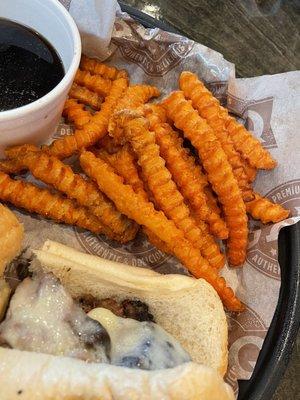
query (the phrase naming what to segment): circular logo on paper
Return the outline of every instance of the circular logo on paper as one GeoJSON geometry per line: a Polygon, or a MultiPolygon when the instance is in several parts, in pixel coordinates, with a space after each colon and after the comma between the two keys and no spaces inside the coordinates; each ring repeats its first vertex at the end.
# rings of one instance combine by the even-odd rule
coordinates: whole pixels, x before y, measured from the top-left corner
{"type": "Polygon", "coordinates": [[[256,100],[246,101],[231,94],[228,94],[227,108],[237,117],[238,122],[244,124],[249,131],[253,132],[256,137],[260,140],[264,148],[269,149],[278,147],[271,126],[271,119],[273,107],[273,99],[272,97],[256,100]]]}
{"type": "MultiPolygon", "coordinates": [[[[247,255],[247,262],[254,268],[263,274],[276,280],[280,280],[280,269],[278,261],[278,240],[279,230],[283,227],[289,225],[291,221],[289,219],[280,223],[263,227],[262,229],[255,230],[249,234],[249,243],[247,255]]],[[[300,180],[292,180],[275,188],[265,196],[276,203],[280,204],[291,211],[291,215],[295,216],[300,214],[300,180]]]]}
{"type": "Polygon", "coordinates": [[[237,315],[235,314],[229,314],[229,365],[230,367],[227,376],[227,381],[234,380],[234,376],[233,371],[237,369],[240,377],[242,374],[244,379],[249,379],[252,373],[258,356],[263,344],[263,341],[267,332],[267,328],[261,318],[255,311],[248,307],[243,313],[237,315]]]}
{"type": "Polygon", "coordinates": [[[126,244],[121,244],[115,241],[111,241],[102,235],[96,235],[87,231],[83,232],[76,228],[74,228],[78,240],[83,249],[89,253],[114,261],[121,262],[129,265],[143,267],[150,267],[154,269],[158,267],[170,258],[170,256],[162,252],[150,244],[143,233],[140,231],[137,235],[134,241],[132,241],[126,244]]]}
{"type": "Polygon", "coordinates": [[[132,21],[126,21],[126,27],[124,27],[120,24],[116,24],[117,31],[130,29],[130,37],[122,37],[119,32],[118,37],[114,37],[112,41],[119,49],[124,59],[140,66],[148,76],[163,76],[175,67],[180,61],[186,57],[193,47],[193,42],[188,39],[182,39],[176,42],[170,43],[169,34],[160,30],[153,31],[148,35],[146,31],[141,32],[141,27],[132,21]]]}

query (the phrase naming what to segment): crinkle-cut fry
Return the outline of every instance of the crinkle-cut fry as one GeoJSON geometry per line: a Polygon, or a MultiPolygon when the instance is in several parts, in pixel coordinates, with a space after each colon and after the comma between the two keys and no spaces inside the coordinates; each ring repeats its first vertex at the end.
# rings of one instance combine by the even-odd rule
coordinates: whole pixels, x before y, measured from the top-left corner
{"type": "Polygon", "coordinates": [[[104,137],[97,142],[96,147],[98,150],[102,150],[107,152],[109,154],[113,154],[119,151],[122,147],[118,142],[117,144],[113,137],[109,136],[110,135],[105,135],[104,137]]]}
{"type": "Polygon", "coordinates": [[[8,174],[17,174],[23,171],[23,170],[26,171],[26,167],[20,163],[15,161],[15,160],[29,151],[33,152],[35,151],[39,151],[39,148],[37,146],[29,144],[24,144],[22,145],[18,145],[10,147],[6,149],[5,148],[5,153],[8,159],[4,160],[0,160],[0,171],[1,171],[8,174]]]}
{"type": "Polygon", "coordinates": [[[106,135],[108,126],[109,119],[115,108],[119,99],[123,94],[128,84],[127,78],[119,78],[113,81],[110,93],[105,99],[100,110],[94,114],[90,122],[81,129],[74,132],[74,134],[65,136],[52,142],[51,146],[44,146],[42,149],[61,159],[68,157],[84,148],[92,146],[99,140],[106,135]]]}
{"type": "Polygon", "coordinates": [[[212,233],[220,239],[226,239],[228,236],[228,230],[224,222],[218,214],[209,209],[206,200],[206,196],[203,190],[203,180],[201,174],[200,168],[196,166],[194,157],[190,155],[187,149],[183,147],[183,141],[175,131],[166,123],[156,123],[157,115],[153,120],[151,115],[147,115],[151,127],[155,134],[156,143],[159,145],[161,157],[166,161],[167,167],[171,173],[173,179],[179,188],[185,200],[190,204],[197,221],[203,221],[207,222],[212,233]]]}
{"type": "MultiPolygon", "coordinates": [[[[143,182],[139,176],[136,162],[131,150],[127,144],[119,150],[117,154],[110,155],[105,151],[101,150],[97,155],[109,164],[114,169],[116,173],[124,179],[124,183],[131,186],[135,193],[139,194],[143,197],[145,201],[149,201],[148,196],[144,188],[143,182]]],[[[144,232],[148,238],[149,242],[156,247],[161,251],[168,254],[171,254],[171,251],[168,247],[166,243],[159,238],[150,230],[145,227],[142,228],[144,232]]]]}
{"type": "Polygon", "coordinates": [[[105,78],[113,80],[118,78],[121,77],[127,77],[128,75],[126,71],[124,70],[120,70],[112,66],[109,66],[103,63],[102,63],[96,59],[90,58],[84,55],[82,55],[80,66],[81,70],[88,71],[92,74],[100,75],[104,77],[105,78]]]}
{"type": "Polygon", "coordinates": [[[30,183],[19,180],[11,179],[7,174],[0,172],[0,200],[13,204],[14,206],[22,208],[30,212],[39,214],[45,217],[59,222],[77,226],[88,230],[97,234],[102,234],[102,225],[101,221],[84,207],[78,206],[77,203],[58,194],[50,192],[48,189],[42,189],[30,183]]]}
{"type": "Polygon", "coordinates": [[[257,193],[254,193],[255,197],[252,201],[246,202],[246,208],[248,213],[255,219],[260,220],[265,224],[272,222],[272,223],[276,223],[281,221],[285,219],[290,215],[290,210],[284,209],[281,205],[272,202],[268,199],[263,197],[257,193]]]}
{"type": "Polygon", "coordinates": [[[235,148],[231,138],[226,130],[224,121],[220,119],[214,107],[216,100],[211,94],[211,102],[201,102],[201,96],[205,93],[210,93],[200,81],[195,74],[188,72],[182,72],[180,76],[180,86],[186,98],[191,99],[194,108],[198,110],[200,116],[206,119],[207,123],[211,126],[224,151],[231,166],[234,175],[243,194],[243,199],[252,199],[252,191],[248,177],[244,169],[244,161],[239,153],[235,148]]]}
{"type": "Polygon", "coordinates": [[[211,184],[214,191],[218,196],[219,200],[223,207],[226,224],[229,230],[228,247],[228,256],[230,264],[234,266],[241,265],[245,261],[248,233],[246,209],[236,180],[233,174],[232,169],[223,150],[212,129],[205,120],[200,117],[198,113],[192,106],[191,102],[185,99],[183,92],[178,91],[171,94],[163,103],[167,111],[168,115],[174,122],[175,126],[183,131],[185,136],[189,139],[198,152],[202,162],[203,166],[207,173],[208,179],[211,184]]]}
{"type": "Polygon", "coordinates": [[[143,227],[143,231],[147,237],[149,242],[155,247],[159,250],[164,253],[173,255],[173,253],[169,246],[154,233],[149,229],[145,227],[143,227]]]}
{"type": "Polygon", "coordinates": [[[245,159],[249,161],[250,165],[257,168],[266,169],[271,169],[276,166],[276,162],[271,156],[269,152],[263,148],[260,142],[251,133],[247,131],[245,127],[237,122],[234,118],[230,116],[227,110],[221,106],[219,102],[198,78],[195,74],[187,71],[181,72],[180,81],[180,87],[186,97],[192,100],[193,105],[198,111],[201,117],[206,119],[213,129],[221,134],[222,130],[226,130],[233,142],[235,149],[240,152],[245,159]]]}
{"type": "Polygon", "coordinates": [[[80,175],[73,172],[71,168],[63,163],[57,158],[42,152],[28,152],[22,157],[20,157],[19,162],[27,167],[34,177],[64,193],[70,198],[76,200],[79,205],[87,207],[103,224],[102,232],[112,240],[116,240],[122,243],[126,243],[134,238],[138,229],[137,225],[119,212],[111,201],[104,196],[93,182],[86,180],[80,175]]]}
{"type": "Polygon", "coordinates": [[[79,69],[76,73],[74,80],[75,83],[81,86],[83,86],[92,91],[93,91],[102,96],[107,96],[111,90],[112,82],[110,79],[105,79],[98,75],[93,75],[91,74],[87,71],[82,71],[79,69]]]}
{"type": "Polygon", "coordinates": [[[138,164],[138,169],[139,175],[143,183],[144,187],[144,189],[150,202],[152,202],[154,206],[155,209],[159,211],[160,209],[159,205],[157,203],[149,186],[146,175],[144,173],[141,167],[138,164]]]}
{"type": "Polygon", "coordinates": [[[196,247],[200,250],[203,255],[214,268],[220,268],[224,265],[225,259],[218,246],[210,234],[206,225],[204,222],[200,225],[191,217],[189,207],[185,204],[184,199],[173,180],[170,173],[166,167],[164,159],[160,155],[159,147],[155,141],[155,134],[147,129],[147,122],[145,118],[136,118],[126,122],[124,128],[125,134],[138,158],[138,162],[142,170],[157,205],[168,217],[174,221],[176,226],[183,231],[187,239],[196,247]]]}
{"type": "Polygon", "coordinates": [[[115,111],[110,120],[108,129],[110,135],[114,137],[115,140],[121,143],[125,140],[123,137],[123,123],[122,116],[124,110],[128,111],[124,114],[124,120],[128,120],[128,114],[137,115],[135,116],[143,115],[144,109],[144,104],[154,97],[158,97],[160,95],[160,91],[155,86],[147,85],[133,85],[128,87],[123,96],[116,107],[115,111]]]}
{"type": "Polygon", "coordinates": [[[0,160],[0,171],[5,173],[8,174],[14,174],[14,175],[19,173],[25,168],[22,168],[19,164],[14,161],[16,160],[5,159],[7,160],[0,160]]]}
{"type": "Polygon", "coordinates": [[[68,99],[65,103],[62,115],[69,121],[74,123],[75,127],[80,129],[81,128],[91,120],[92,116],[91,112],[86,110],[84,106],[84,104],[79,103],[77,100],[73,99],[68,99]]]}
{"type": "Polygon", "coordinates": [[[226,119],[226,129],[233,141],[235,147],[249,163],[253,167],[260,169],[272,169],[276,167],[277,163],[266,149],[264,149],[259,140],[252,135],[242,124],[238,123],[236,119],[229,115],[226,119]]]}
{"type": "Polygon", "coordinates": [[[124,94],[122,98],[118,103],[117,108],[116,106],[115,112],[125,109],[135,109],[149,101],[151,98],[160,96],[160,92],[158,88],[154,86],[149,85],[145,85],[135,84],[137,85],[132,85],[128,87],[124,94]]]}
{"type": "Polygon", "coordinates": [[[108,126],[109,120],[111,116],[115,110],[127,89],[128,85],[128,80],[125,78],[118,78],[112,82],[111,90],[108,96],[106,97],[104,102],[101,107],[100,111],[95,113],[93,117],[93,121],[97,124],[101,124],[105,123],[106,130],[108,126]]]}
{"type": "Polygon", "coordinates": [[[36,145],[30,144],[21,144],[23,145],[18,145],[6,148],[5,150],[5,154],[7,158],[11,159],[15,159],[23,155],[28,152],[35,152],[39,151],[39,149],[36,145]]]}
{"type": "MultiPolygon", "coordinates": [[[[210,209],[214,211],[216,214],[221,215],[221,209],[220,209],[218,204],[217,199],[212,190],[211,186],[206,185],[204,188],[205,196],[206,194],[207,203],[210,209]]],[[[206,176],[205,177],[206,179],[206,176]]],[[[208,182],[207,183],[208,185],[208,182]]]]}
{"type": "Polygon", "coordinates": [[[75,83],[73,83],[71,88],[69,92],[69,97],[77,100],[82,103],[91,107],[96,110],[99,110],[103,101],[103,97],[96,93],[90,90],[85,87],[78,85],[75,83]]]}
{"type": "Polygon", "coordinates": [[[244,169],[248,179],[249,183],[253,183],[255,179],[257,174],[257,170],[256,168],[251,166],[245,159],[244,162],[244,169]]]}
{"type": "Polygon", "coordinates": [[[143,113],[145,117],[147,117],[150,123],[151,127],[153,127],[157,124],[162,123],[166,123],[167,121],[167,116],[166,111],[161,105],[152,103],[148,103],[144,105],[143,109],[143,113]]]}
{"type": "Polygon", "coordinates": [[[113,167],[117,174],[124,178],[124,182],[129,185],[131,185],[135,193],[139,193],[148,201],[148,197],[144,187],[143,181],[140,179],[132,150],[130,149],[128,144],[125,144],[116,154],[110,154],[105,151],[100,149],[96,154],[113,167]]]}
{"type": "Polygon", "coordinates": [[[111,167],[100,158],[96,158],[91,152],[83,151],[80,156],[80,162],[82,167],[86,174],[96,181],[101,191],[105,193],[115,204],[118,209],[139,224],[146,227],[150,230],[171,249],[174,254],[182,263],[195,277],[206,279],[216,290],[228,309],[234,311],[244,311],[244,306],[236,297],[231,288],[227,287],[224,279],[218,276],[216,272],[200,254],[198,250],[184,237],[183,232],[176,227],[173,221],[169,220],[163,212],[155,210],[153,204],[147,201],[140,195],[134,192],[132,187],[123,183],[123,179],[116,174],[111,167]]]}

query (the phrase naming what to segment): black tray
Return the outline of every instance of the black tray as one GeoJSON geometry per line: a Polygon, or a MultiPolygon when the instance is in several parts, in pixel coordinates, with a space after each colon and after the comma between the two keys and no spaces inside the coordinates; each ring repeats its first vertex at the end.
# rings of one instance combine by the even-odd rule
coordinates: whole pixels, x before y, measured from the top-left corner
{"type": "MultiPolygon", "coordinates": [[[[246,381],[239,381],[239,395],[238,400],[270,400],[287,366],[300,325],[300,221],[298,224],[288,227],[283,228],[280,232],[279,239],[279,260],[281,268],[281,286],[279,299],[277,308],[254,371],[251,379],[246,381]]],[[[171,26],[155,19],[121,2],[120,4],[122,9],[147,28],[152,28],[157,27],[167,31],[178,32],[171,26]]]]}

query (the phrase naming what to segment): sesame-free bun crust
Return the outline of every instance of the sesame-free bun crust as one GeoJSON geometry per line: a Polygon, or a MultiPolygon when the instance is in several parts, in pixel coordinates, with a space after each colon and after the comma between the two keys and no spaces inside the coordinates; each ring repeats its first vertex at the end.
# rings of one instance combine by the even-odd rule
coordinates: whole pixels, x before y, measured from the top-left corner
{"type": "Polygon", "coordinates": [[[0,376],[1,400],[128,400],[233,400],[234,398],[231,388],[225,383],[219,374],[211,368],[193,363],[187,363],[175,368],[155,371],[145,371],[101,364],[88,364],[80,360],[22,351],[0,348],[0,376]]]}
{"type": "Polygon", "coordinates": [[[61,281],[73,297],[90,294],[99,299],[110,297],[120,300],[128,298],[139,299],[147,304],[157,323],[173,336],[191,356],[192,361],[170,369],[146,371],[104,364],[86,363],[77,359],[9,349],[0,347],[0,376],[1,400],[12,400],[16,399],[29,400],[51,399],[72,400],[191,400],[233,400],[234,396],[231,388],[224,382],[222,376],[227,368],[227,325],[222,303],[213,288],[203,280],[180,275],[162,275],[146,269],[131,267],[82,253],[58,243],[47,241],[41,250],[34,251],[37,261],[32,264],[33,270],[42,266],[45,271],[53,272],[61,281]]]}

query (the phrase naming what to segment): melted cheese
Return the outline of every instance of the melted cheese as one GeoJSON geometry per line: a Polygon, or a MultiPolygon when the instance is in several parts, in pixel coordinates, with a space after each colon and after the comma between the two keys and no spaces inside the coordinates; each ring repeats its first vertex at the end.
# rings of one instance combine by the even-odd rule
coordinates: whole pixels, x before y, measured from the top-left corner
{"type": "Polygon", "coordinates": [[[75,357],[88,361],[101,362],[107,362],[106,350],[109,346],[109,338],[104,328],[96,321],[88,317],[81,308],[76,305],[71,297],[56,278],[51,273],[34,279],[26,278],[18,287],[10,302],[9,308],[5,319],[0,325],[0,342],[4,342],[13,348],[30,351],[75,357]]]}
{"type": "Polygon", "coordinates": [[[97,308],[90,311],[88,315],[99,322],[107,331],[110,337],[111,343],[110,358],[111,364],[133,368],[139,368],[149,370],[168,368],[174,367],[190,360],[189,355],[185,352],[177,341],[163,329],[153,322],[141,322],[131,319],[118,317],[108,310],[103,308],[97,308]]]}
{"type": "Polygon", "coordinates": [[[49,273],[38,277],[25,279],[17,288],[11,300],[5,320],[0,325],[0,342],[16,349],[59,355],[75,357],[88,361],[110,363],[116,365],[149,370],[171,368],[190,360],[189,356],[175,339],[155,323],[146,321],[142,322],[127,318],[118,317],[108,310],[103,308],[94,309],[87,315],[73,300],[54,275],[49,273]]]}

